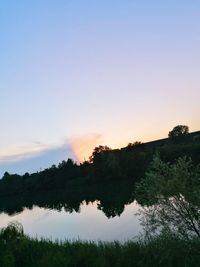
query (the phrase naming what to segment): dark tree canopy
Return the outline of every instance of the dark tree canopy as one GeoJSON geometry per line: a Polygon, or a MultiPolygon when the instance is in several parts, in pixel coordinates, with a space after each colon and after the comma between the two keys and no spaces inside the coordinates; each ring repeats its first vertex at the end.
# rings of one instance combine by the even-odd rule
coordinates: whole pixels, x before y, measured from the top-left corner
{"type": "Polygon", "coordinates": [[[100,145],[99,146],[94,148],[93,152],[89,159],[90,162],[93,162],[95,158],[102,154],[102,153],[106,152],[111,151],[111,148],[107,147],[109,146],[104,146],[100,145]]]}
{"type": "Polygon", "coordinates": [[[168,136],[171,142],[174,143],[182,143],[187,142],[189,135],[188,136],[189,132],[189,127],[185,125],[179,125],[175,126],[172,130],[172,131],[169,132],[168,136]]]}
{"type": "Polygon", "coordinates": [[[128,143],[127,148],[134,148],[139,146],[142,145],[142,142],[138,141],[133,142],[135,143],[128,143]]]}
{"type": "Polygon", "coordinates": [[[168,137],[171,138],[175,137],[179,137],[183,135],[185,135],[189,133],[189,127],[185,125],[178,125],[174,127],[173,130],[169,132],[168,137]]]}

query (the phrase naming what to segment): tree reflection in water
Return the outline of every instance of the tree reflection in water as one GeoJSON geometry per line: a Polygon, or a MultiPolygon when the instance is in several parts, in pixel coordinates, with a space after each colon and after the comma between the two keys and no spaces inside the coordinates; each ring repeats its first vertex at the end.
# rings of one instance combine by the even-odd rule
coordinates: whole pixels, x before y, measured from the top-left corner
{"type": "Polygon", "coordinates": [[[16,213],[20,213],[26,208],[31,209],[35,206],[42,208],[50,209],[59,211],[64,210],[68,213],[76,212],[80,212],[80,206],[84,201],[87,205],[92,202],[98,201],[97,208],[103,212],[108,218],[119,216],[124,212],[125,205],[132,203],[134,200],[134,193],[133,195],[134,186],[132,182],[128,181],[120,182],[116,181],[111,184],[98,184],[81,188],[77,188],[73,192],[66,190],[45,191],[37,193],[29,193],[12,196],[2,197],[0,199],[0,213],[4,212],[9,215],[15,215],[16,213]]]}

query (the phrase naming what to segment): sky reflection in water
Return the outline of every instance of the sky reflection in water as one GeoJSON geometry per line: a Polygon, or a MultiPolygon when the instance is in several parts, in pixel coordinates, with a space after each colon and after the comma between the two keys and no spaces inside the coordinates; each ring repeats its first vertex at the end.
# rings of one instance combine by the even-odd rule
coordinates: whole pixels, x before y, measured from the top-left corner
{"type": "Polygon", "coordinates": [[[24,209],[23,212],[10,216],[4,213],[0,213],[0,227],[5,227],[10,221],[17,221],[23,224],[25,233],[32,237],[39,237],[49,238],[53,240],[57,239],[61,240],[68,239],[73,239],[101,241],[111,241],[115,240],[124,241],[131,239],[138,235],[142,231],[142,227],[140,225],[139,216],[134,215],[140,207],[135,201],[130,204],[125,206],[124,212],[120,216],[116,216],[113,218],[108,219],[102,211],[97,208],[98,202],[96,201],[87,205],[84,201],[81,205],[80,213],[73,212],[68,214],[63,208],[61,212],[53,210],[42,208],[35,206],[32,210],[24,209]]]}

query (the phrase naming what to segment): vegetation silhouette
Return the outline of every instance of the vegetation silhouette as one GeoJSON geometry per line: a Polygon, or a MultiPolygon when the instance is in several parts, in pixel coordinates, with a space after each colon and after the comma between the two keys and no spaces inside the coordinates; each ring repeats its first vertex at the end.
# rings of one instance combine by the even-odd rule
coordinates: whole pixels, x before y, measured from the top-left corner
{"type": "Polygon", "coordinates": [[[177,158],[185,156],[190,157],[194,165],[200,164],[200,144],[199,140],[200,132],[190,133],[187,126],[177,125],[169,134],[169,138],[146,143],[137,142],[133,143],[129,143],[126,147],[119,149],[111,149],[106,146],[100,146],[95,148],[89,160],[82,163],[78,164],[71,159],[65,160],[57,165],[53,165],[49,168],[32,174],[26,173],[23,175],[5,173],[3,177],[0,181],[0,210],[12,214],[22,211],[24,207],[31,208],[35,205],[60,210],[63,208],[68,212],[79,211],[81,203],[84,201],[88,202],[99,201],[98,208],[104,212],[107,217],[120,216],[124,209],[124,205],[134,201],[134,185],[139,182],[150,165],[155,154],[158,152],[162,161],[167,162],[174,163],[177,158]],[[171,142],[175,135],[177,142],[171,142]],[[185,140],[185,135],[190,137],[185,140]]]}
{"type": "Polygon", "coordinates": [[[25,234],[21,225],[13,223],[0,230],[0,266],[5,267],[25,267],[29,266],[40,267],[66,267],[70,266],[79,267],[111,267],[115,266],[122,267],[130,267],[134,266],[139,267],[153,267],[151,266],[160,267],[158,266],[167,267],[193,267],[200,266],[200,256],[199,252],[200,244],[200,239],[194,238],[189,240],[172,235],[168,233],[164,233],[158,236],[137,240],[131,240],[123,244],[115,241],[107,243],[103,242],[96,243],[92,242],[84,242],[79,240],[71,242],[67,240],[63,242],[58,241],[54,242],[50,240],[41,239],[41,240],[31,238],[25,234]]]}
{"type": "Polygon", "coordinates": [[[200,143],[198,140],[200,133],[198,131],[195,135],[189,134],[188,126],[179,125],[169,132],[169,138],[162,142],[156,141],[145,143],[138,142],[130,143],[126,147],[119,149],[112,149],[106,146],[102,146],[96,147],[88,161],[78,164],[71,159],[64,160],[56,166],[57,165],[52,165],[51,167],[36,173],[26,173],[23,175],[5,173],[3,177],[0,181],[0,195],[8,195],[31,191],[45,190],[65,188],[67,189],[76,185],[91,184],[98,182],[105,182],[117,180],[132,180],[135,182],[143,176],[153,157],[156,152],[159,152],[161,157],[165,160],[171,162],[182,155],[190,156],[195,163],[200,162],[200,143]]]}
{"type": "Polygon", "coordinates": [[[170,131],[168,135],[170,142],[177,144],[178,143],[186,143],[190,142],[190,138],[191,136],[189,134],[189,127],[185,125],[178,125],[174,127],[172,131],[170,131]]]}
{"type": "Polygon", "coordinates": [[[22,226],[18,224],[11,224],[0,231],[0,266],[87,266],[194,266],[200,266],[200,180],[200,132],[190,133],[187,126],[178,125],[169,134],[169,138],[147,143],[129,143],[125,148],[113,150],[105,146],[100,146],[94,149],[93,153],[89,160],[78,165],[73,160],[69,159],[42,171],[32,174],[26,173],[21,176],[16,174],[12,175],[6,172],[0,183],[0,212],[5,212],[10,215],[20,212],[25,208],[31,209],[35,206],[69,212],[79,212],[81,203],[87,203],[98,201],[98,209],[102,210],[108,218],[121,215],[125,205],[131,203],[135,199],[144,206],[143,213],[143,222],[146,232],[144,237],[136,241],[132,241],[122,244],[118,242],[104,243],[99,243],[75,241],[55,242],[48,240],[39,240],[30,238],[24,234],[22,226]]]}
{"type": "Polygon", "coordinates": [[[0,198],[0,213],[3,212],[9,215],[14,215],[21,212],[26,208],[31,209],[35,206],[48,209],[53,209],[59,211],[63,210],[69,213],[76,212],[80,212],[80,207],[83,202],[87,204],[97,201],[98,205],[97,208],[100,210],[109,218],[117,216],[120,216],[124,209],[125,205],[132,203],[134,201],[133,188],[133,182],[131,181],[122,182],[118,181],[115,181],[111,183],[99,183],[92,185],[81,187],[76,187],[74,191],[66,191],[66,189],[63,189],[34,192],[31,194],[27,192],[19,195],[5,196],[0,198]]]}
{"type": "Polygon", "coordinates": [[[156,155],[153,160],[150,167],[147,171],[144,178],[138,184],[136,190],[136,196],[139,203],[146,206],[142,211],[143,217],[143,224],[148,234],[154,234],[158,231],[166,231],[188,239],[194,236],[200,238],[200,164],[194,166],[191,159],[186,157],[180,158],[178,159],[172,164],[164,162],[160,159],[159,155],[156,155]]]}

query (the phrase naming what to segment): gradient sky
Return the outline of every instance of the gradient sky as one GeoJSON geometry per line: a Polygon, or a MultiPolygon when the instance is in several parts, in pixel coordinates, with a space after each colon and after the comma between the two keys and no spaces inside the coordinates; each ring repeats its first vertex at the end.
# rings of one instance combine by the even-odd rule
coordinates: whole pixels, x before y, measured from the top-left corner
{"type": "Polygon", "coordinates": [[[178,124],[187,124],[192,132],[200,129],[200,0],[170,0],[166,1],[154,0],[108,0],[67,0],[53,1],[49,0],[27,1],[1,0],[0,5],[0,120],[1,124],[0,153],[0,174],[7,170],[13,172],[32,171],[49,166],[69,156],[77,160],[87,158],[95,145],[103,144],[114,148],[124,146],[130,142],[151,140],[166,137],[169,131],[178,124]],[[42,154],[46,160],[41,161],[42,154]]]}

